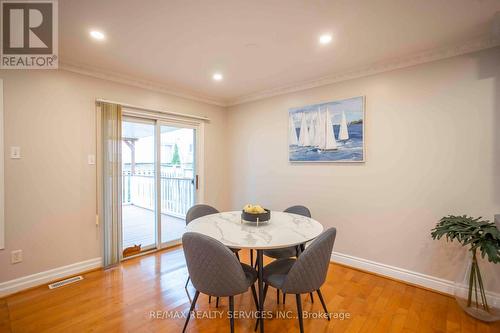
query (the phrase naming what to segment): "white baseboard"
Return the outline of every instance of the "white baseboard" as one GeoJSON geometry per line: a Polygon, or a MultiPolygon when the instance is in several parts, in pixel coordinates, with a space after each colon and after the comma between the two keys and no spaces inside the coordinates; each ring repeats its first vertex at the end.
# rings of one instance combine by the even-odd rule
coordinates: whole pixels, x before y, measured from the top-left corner
{"type": "Polygon", "coordinates": [[[453,295],[454,285],[453,281],[443,279],[400,268],[372,261],[344,254],[336,252],[333,252],[331,258],[332,261],[356,268],[371,272],[420,286],[448,294],[453,295]]]}
{"type": "MultiPolygon", "coordinates": [[[[447,294],[452,295],[454,294],[455,285],[453,281],[443,279],[396,267],[368,260],[340,253],[334,251],[331,256],[331,261],[342,264],[395,279],[447,294]]],[[[486,294],[490,302],[496,307],[500,307],[500,294],[498,293],[486,290],[486,294]]],[[[467,290],[468,286],[464,285],[462,289],[467,290]]]]}
{"type": "MultiPolygon", "coordinates": [[[[454,285],[453,281],[443,279],[404,269],[348,255],[336,252],[333,252],[331,256],[332,261],[363,270],[392,278],[437,291],[452,295],[454,289],[454,285]]],[[[84,261],[64,266],[0,283],[0,298],[14,293],[23,290],[50,282],[83,272],[97,268],[102,267],[102,258],[98,257],[84,261]]],[[[496,293],[495,297],[500,298],[496,293]]]]}
{"type": "Polygon", "coordinates": [[[14,293],[23,290],[50,282],[97,268],[102,267],[102,259],[100,257],[64,266],[38,273],[26,276],[12,280],[0,283],[0,298],[14,293]]]}

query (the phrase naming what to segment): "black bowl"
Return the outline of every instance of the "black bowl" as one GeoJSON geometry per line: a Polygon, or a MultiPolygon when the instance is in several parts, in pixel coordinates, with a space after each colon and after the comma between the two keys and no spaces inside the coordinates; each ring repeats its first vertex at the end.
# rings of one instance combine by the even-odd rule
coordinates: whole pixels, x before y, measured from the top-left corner
{"type": "Polygon", "coordinates": [[[271,216],[271,212],[269,209],[265,209],[265,213],[254,214],[243,211],[242,212],[241,216],[242,220],[249,222],[264,222],[269,221],[271,216]]]}

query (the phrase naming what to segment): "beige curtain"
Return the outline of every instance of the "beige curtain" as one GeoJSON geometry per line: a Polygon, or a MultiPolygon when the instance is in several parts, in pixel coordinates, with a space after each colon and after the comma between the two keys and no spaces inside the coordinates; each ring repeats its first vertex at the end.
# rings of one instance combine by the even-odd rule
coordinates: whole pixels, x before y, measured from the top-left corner
{"type": "Polygon", "coordinates": [[[100,211],[104,242],[103,253],[103,264],[105,268],[109,267],[118,263],[120,259],[121,225],[121,123],[122,113],[121,106],[117,104],[105,103],[99,103],[100,109],[100,157],[101,163],[101,194],[100,211]]]}

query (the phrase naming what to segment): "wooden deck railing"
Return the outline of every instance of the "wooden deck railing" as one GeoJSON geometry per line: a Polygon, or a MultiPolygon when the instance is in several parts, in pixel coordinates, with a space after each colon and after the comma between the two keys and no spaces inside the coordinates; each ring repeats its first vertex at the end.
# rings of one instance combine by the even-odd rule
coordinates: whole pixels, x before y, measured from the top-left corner
{"type": "MultiPolygon", "coordinates": [[[[188,210],[194,203],[194,186],[192,178],[183,178],[167,176],[162,175],[160,188],[161,198],[161,212],[177,217],[184,218],[188,210]]],[[[130,172],[123,172],[122,177],[122,204],[131,204],[148,209],[154,210],[155,204],[155,178],[153,173],[144,173],[132,175],[130,172]]]]}

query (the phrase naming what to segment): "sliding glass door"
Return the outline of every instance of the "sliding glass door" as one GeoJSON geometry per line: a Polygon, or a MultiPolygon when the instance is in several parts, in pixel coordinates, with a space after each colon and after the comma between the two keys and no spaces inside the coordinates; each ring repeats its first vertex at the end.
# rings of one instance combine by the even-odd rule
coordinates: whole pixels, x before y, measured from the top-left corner
{"type": "Polygon", "coordinates": [[[164,244],[169,244],[178,240],[181,238],[185,227],[185,219],[187,211],[195,203],[195,194],[197,183],[195,149],[196,133],[194,128],[186,127],[176,124],[162,124],[160,127],[161,138],[160,139],[160,152],[161,166],[160,170],[161,184],[160,201],[161,199],[161,242],[164,244]]]}
{"type": "Polygon", "coordinates": [[[123,258],[143,251],[152,249],[157,246],[156,182],[156,126],[154,122],[142,119],[126,118],[122,121],[122,240],[123,258]]]}
{"type": "Polygon", "coordinates": [[[198,169],[200,152],[197,148],[200,139],[199,132],[199,125],[182,122],[166,121],[161,119],[126,116],[122,122],[122,199],[122,258],[128,257],[149,250],[179,244],[184,230],[187,210],[200,199],[200,186],[198,169]]]}

